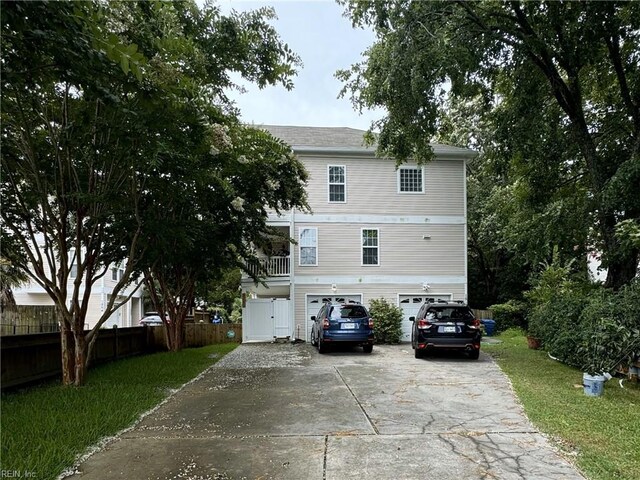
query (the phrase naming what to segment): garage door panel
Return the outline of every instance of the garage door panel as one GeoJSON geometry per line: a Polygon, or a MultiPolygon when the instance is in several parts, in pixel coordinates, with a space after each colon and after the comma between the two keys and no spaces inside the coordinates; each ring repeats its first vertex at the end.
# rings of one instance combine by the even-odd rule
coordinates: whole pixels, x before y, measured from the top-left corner
{"type": "Polygon", "coordinates": [[[358,303],[362,303],[362,295],[332,295],[307,295],[307,301],[306,316],[307,314],[306,323],[307,329],[306,336],[307,334],[306,341],[310,341],[313,322],[310,316],[316,316],[323,304],[328,302],[345,303],[353,302],[358,303]]]}
{"type": "Polygon", "coordinates": [[[451,294],[441,294],[439,295],[399,295],[399,305],[403,312],[402,331],[401,341],[411,342],[411,338],[412,322],[408,319],[411,317],[415,317],[423,303],[427,301],[433,302],[439,300],[451,301],[451,294]]]}

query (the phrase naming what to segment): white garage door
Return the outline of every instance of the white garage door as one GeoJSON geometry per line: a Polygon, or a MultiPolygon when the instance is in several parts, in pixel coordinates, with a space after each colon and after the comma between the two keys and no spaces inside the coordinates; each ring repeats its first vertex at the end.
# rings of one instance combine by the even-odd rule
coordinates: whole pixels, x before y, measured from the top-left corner
{"type": "Polygon", "coordinates": [[[307,295],[307,306],[306,310],[307,320],[306,324],[307,326],[307,334],[306,341],[310,341],[311,330],[313,322],[310,319],[311,316],[316,316],[323,304],[328,302],[345,303],[353,302],[362,303],[362,295],[307,295]]]}
{"type": "Polygon", "coordinates": [[[451,300],[451,294],[441,294],[437,295],[399,295],[399,306],[403,311],[402,334],[401,341],[411,342],[411,336],[412,322],[408,319],[411,317],[416,316],[422,304],[426,301],[446,300],[447,301],[451,300]]]}

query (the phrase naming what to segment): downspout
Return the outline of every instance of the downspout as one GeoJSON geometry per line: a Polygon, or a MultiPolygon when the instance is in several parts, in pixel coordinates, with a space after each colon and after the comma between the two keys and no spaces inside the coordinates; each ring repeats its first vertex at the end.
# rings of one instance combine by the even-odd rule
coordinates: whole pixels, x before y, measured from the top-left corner
{"type": "Polygon", "coordinates": [[[464,300],[467,305],[469,300],[468,297],[468,237],[467,239],[468,233],[467,232],[468,228],[467,207],[467,160],[463,158],[463,188],[464,210],[464,276],[465,280],[464,285],[464,300]]]}
{"type": "MultiPolygon", "coordinates": [[[[290,241],[289,255],[290,287],[290,304],[289,302],[291,323],[293,327],[293,331],[291,337],[294,341],[297,339],[295,329],[296,331],[295,306],[295,288],[294,265],[295,244],[290,241]]],[[[295,208],[292,208],[290,215],[290,238],[293,239],[295,232],[295,208]]]]}

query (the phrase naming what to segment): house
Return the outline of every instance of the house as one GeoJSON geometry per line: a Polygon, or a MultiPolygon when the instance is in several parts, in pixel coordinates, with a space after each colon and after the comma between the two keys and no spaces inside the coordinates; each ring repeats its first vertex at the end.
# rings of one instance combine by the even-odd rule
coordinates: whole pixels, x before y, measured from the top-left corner
{"type": "Polygon", "coordinates": [[[350,128],[303,127],[265,125],[260,127],[289,144],[310,173],[307,190],[311,214],[292,210],[284,215],[270,215],[269,223],[298,242],[290,244],[274,238],[273,244],[259,253],[268,272],[264,285],[255,283],[247,276],[243,277],[243,341],[272,340],[274,336],[310,340],[311,319],[325,301],[356,301],[367,305],[373,299],[384,298],[403,309],[403,340],[410,340],[410,317],[416,314],[419,307],[426,299],[467,300],[466,161],[475,156],[474,151],[443,145],[433,145],[436,159],[423,166],[406,163],[397,168],[394,159],[375,157],[375,148],[363,145],[364,131],[350,128]]]}
{"type": "MultiPolygon", "coordinates": [[[[108,273],[94,284],[91,292],[85,325],[85,329],[91,329],[96,325],[102,315],[116,285],[124,272],[124,267],[117,265],[112,265],[108,273]]],[[[143,315],[142,287],[135,291],[130,299],[113,313],[107,321],[103,324],[102,328],[111,328],[115,325],[122,327],[137,326],[143,315]]],[[[13,292],[17,305],[54,305],[53,300],[41,286],[32,280],[23,286],[15,288],[13,292]]],[[[122,301],[137,287],[133,285],[121,291],[116,301],[122,301]]],[[[75,275],[73,267],[70,272],[67,288],[69,293],[73,292],[75,275]]],[[[79,293],[83,296],[83,286],[79,293]]]]}

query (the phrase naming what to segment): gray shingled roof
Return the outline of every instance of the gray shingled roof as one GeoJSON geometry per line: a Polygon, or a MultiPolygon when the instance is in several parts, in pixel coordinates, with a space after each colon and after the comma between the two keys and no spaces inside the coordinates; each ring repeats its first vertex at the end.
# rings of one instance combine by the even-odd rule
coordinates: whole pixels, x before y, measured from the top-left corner
{"type": "MultiPolygon", "coordinates": [[[[256,128],[263,129],[290,145],[296,152],[313,152],[367,154],[371,155],[375,153],[375,146],[364,146],[364,135],[366,131],[347,127],[317,127],[295,126],[263,125],[256,125],[256,128]]],[[[473,150],[439,144],[432,144],[435,154],[442,157],[471,158],[477,154],[473,150]]]]}

